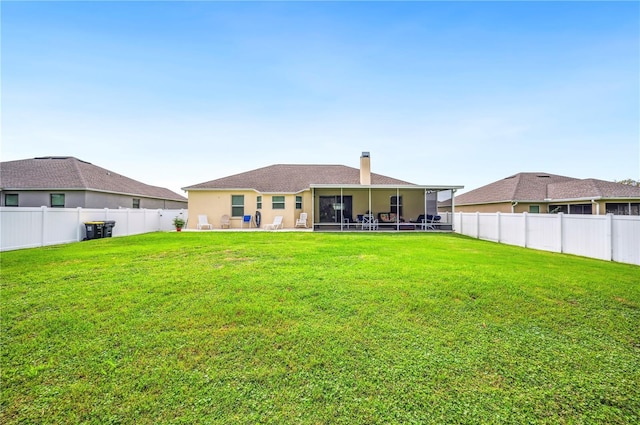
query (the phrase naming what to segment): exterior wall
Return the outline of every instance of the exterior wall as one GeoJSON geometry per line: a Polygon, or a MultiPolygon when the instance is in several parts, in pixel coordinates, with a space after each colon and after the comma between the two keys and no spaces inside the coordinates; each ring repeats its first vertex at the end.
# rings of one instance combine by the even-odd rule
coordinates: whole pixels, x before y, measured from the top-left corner
{"type": "Polygon", "coordinates": [[[187,208],[187,202],[165,200],[161,199],[147,198],[136,196],[115,194],[87,191],[52,191],[3,191],[0,195],[1,206],[4,206],[5,199],[4,194],[18,193],[19,207],[38,207],[45,206],[50,207],[50,195],[53,193],[60,193],[65,195],[65,208],[75,208],[79,207],[88,208],[109,208],[113,209],[122,208],[133,208],[133,198],[140,199],[140,208],[153,209],[178,209],[187,208]]]}
{"type": "MultiPolygon", "coordinates": [[[[470,212],[493,213],[497,212],[506,213],[512,213],[512,208],[511,203],[480,204],[478,205],[458,205],[456,202],[455,207],[456,212],[470,212]]],[[[527,209],[528,212],[528,206],[527,209]]]]}
{"type": "Polygon", "coordinates": [[[50,195],[53,193],[61,193],[65,194],[65,208],[85,207],[85,191],[2,191],[0,195],[1,201],[1,206],[5,206],[5,194],[18,194],[19,207],[39,207],[43,206],[50,207],[50,195]]]}
{"type": "Polygon", "coordinates": [[[140,208],[145,209],[178,209],[187,208],[187,202],[174,201],[136,196],[114,194],[95,192],[86,192],[86,208],[133,208],[133,199],[140,199],[140,208]]]}
{"type": "Polygon", "coordinates": [[[216,228],[221,228],[221,217],[224,215],[231,217],[230,228],[241,228],[241,218],[232,217],[231,200],[231,195],[244,195],[245,214],[255,214],[256,198],[257,193],[253,191],[211,191],[192,191],[188,192],[189,204],[189,217],[193,217],[187,224],[187,228],[192,229],[196,228],[198,215],[207,215],[208,222],[216,228]]]}
{"type": "Polygon", "coordinates": [[[529,212],[530,205],[539,205],[541,215],[549,212],[549,205],[564,205],[562,206],[574,205],[591,204],[591,215],[606,215],[606,203],[639,203],[640,199],[624,199],[620,200],[612,199],[594,201],[593,203],[589,200],[563,201],[521,203],[520,201],[512,212],[511,202],[504,203],[469,205],[460,205],[456,204],[456,212],[469,212],[492,213],[498,212],[503,213],[518,213],[529,212]]]}
{"type": "Polygon", "coordinates": [[[216,228],[221,228],[221,217],[226,214],[231,217],[230,228],[243,228],[242,217],[232,217],[231,199],[232,195],[244,195],[244,214],[255,216],[256,210],[261,212],[261,227],[269,223],[273,223],[275,216],[283,216],[283,228],[293,228],[301,212],[308,212],[308,224],[311,225],[311,207],[312,203],[310,190],[295,194],[264,194],[251,190],[208,190],[206,191],[189,191],[189,216],[194,218],[188,224],[187,228],[195,230],[197,223],[197,216],[204,214],[208,216],[208,221],[216,228]],[[276,209],[272,208],[272,196],[285,196],[285,209],[276,209]],[[296,196],[302,196],[302,209],[296,209],[296,196]],[[257,210],[257,196],[262,196],[262,208],[257,210]]]}

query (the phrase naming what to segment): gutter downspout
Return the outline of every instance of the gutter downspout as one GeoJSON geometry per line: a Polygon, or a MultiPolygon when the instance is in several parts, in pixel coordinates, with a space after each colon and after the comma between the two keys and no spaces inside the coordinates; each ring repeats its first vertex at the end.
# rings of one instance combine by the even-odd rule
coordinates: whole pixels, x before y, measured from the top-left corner
{"type": "Polygon", "coordinates": [[[591,203],[596,205],[596,215],[600,215],[600,204],[598,203],[593,199],[592,198],[591,203]]]}
{"type": "Polygon", "coordinates": [[[515,213],[515,208],[518,204],[518,201],[512,201],[511,206],[511,213],[515,213]]]}

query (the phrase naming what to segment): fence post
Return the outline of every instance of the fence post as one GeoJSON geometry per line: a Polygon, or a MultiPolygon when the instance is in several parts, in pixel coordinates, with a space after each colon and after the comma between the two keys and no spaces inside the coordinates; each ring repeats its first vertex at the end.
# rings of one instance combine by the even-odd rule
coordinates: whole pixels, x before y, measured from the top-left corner
{"type": "Polygon", "coordinates": [[[480,213],[478,212],[476,212],[476,238],[479,239],[480,237],[480,213]]]}
{"type": "Polygon", "coordinates": [[[82,207],[77,207],[77,240],[79,241],[83,240],[81,238],[81,224],[82,226],[81,219],[81,213],[82,207]]]}
{"type": "Polygon", "coordinates": [[[557,220],[558,220],[559,233],[558,236],[559,240],[557,244],[557,248],[559,253],[563,253],[564,235],[564,228],[563,224],[564,220],[563,218],[565,214],[561,212],[557,214],[558,216],[557,220]]]}
{"type": "Polygon", "coordinates": [[[497,225],[497,242],[500,243],[501,243],[501,214],[499,211],[496,213],[497,225]]]}
{"type": "Polygon", "coordinates": [[[522,213],[523,215],[523,219],[524,225],[523,223],[524,231],[524,247],[527,248],[528,244],[528,214],[526,211],[522,213]]]}
{"type": "Polygon", "coordinates": [[[605,227],[605,253],[608,261],[612,261],[614,257],[613,256],[613,243],[612,239],[613,233],[613,214],[609,213],[605,215],[605,219],[604,223],[605,227]]]}
{"type": "Polygon", "coordinates": [[[40,246],[45,246],[46,225],[47,206],[41,206],[41,242],[40,246]]]}

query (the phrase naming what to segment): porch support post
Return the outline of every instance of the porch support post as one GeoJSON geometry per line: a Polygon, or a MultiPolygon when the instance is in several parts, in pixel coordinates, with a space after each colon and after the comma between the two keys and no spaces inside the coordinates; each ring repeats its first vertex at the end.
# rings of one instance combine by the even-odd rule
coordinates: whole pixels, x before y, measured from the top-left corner
{"type": "Polygon", "coordinates": [[[399,189],[397,186],[396,191],[396,230],[399,231],[400,215],[400,200],[399,189]]]}
{"type": "MultiPolygon", "coordinates": [[[[456,189],[451,189],[451,195],[452,215],[452,223],[451,221],[452,228],[452,232],[455,232],[455,197],[456,189]]],[[[462,217],[461,215],[461,219],[462,221],[462,217]]]]}
{"type": "Polygon", "coordinates": [[[311,188],[312,199],[311,200],[311,205],[312,209],[311,212],[312,218],[311,216],[312,222],[312,231],[315,231],[315,188],[311,188]]]}
{"type": "Polygon", "coordinates": [[[428,191],[426,188],[424,191],[424,218],[425,222],[423,223],[421,223],[421,228],[426,231],[427,227],[426,225],[427,221],[427,199],[428,191]]]}
{"type": "MultiPolygon", "coordinates": [[[[371,202],[371,187],[369,187],[368,190],[368,211],[372,221],[373,219],[373,214],[371,210],[372,207],[371,202]]],[[[373,226],[371,225],[369,225],[369,230],[371,231],[373,226]]]]}
{"type": "Polygon", "coordinates": [[[344,206],[343,191],[343,187],[341,187],[340,190],[340,230],[343,231],[344,221],[344,214],[343,210],[344,206]]]}

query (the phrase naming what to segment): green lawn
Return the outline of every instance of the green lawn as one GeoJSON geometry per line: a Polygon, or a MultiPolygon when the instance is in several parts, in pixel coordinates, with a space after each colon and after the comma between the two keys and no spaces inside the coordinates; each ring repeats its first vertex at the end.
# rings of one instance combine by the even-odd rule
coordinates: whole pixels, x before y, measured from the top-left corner
{"type": "Polygon", "coordinates": [[[193,424],[326,424],[497,423],[640,424],[640,267],[524,249],[445,234],[222,233],[175,232],[96,240],[60,246],[8,252],[1,254],[1,423],[193,424]]]}

